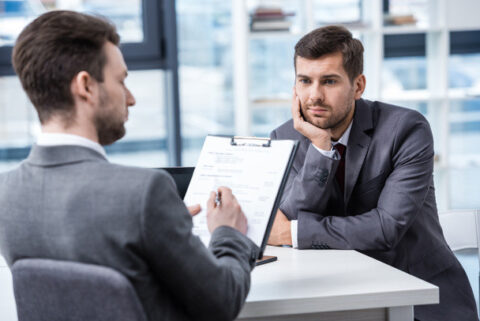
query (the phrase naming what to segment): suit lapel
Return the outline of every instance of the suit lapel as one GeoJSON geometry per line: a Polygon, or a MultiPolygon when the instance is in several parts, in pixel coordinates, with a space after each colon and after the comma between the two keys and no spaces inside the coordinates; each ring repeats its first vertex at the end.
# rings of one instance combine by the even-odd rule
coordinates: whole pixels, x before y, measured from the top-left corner
{"type": "Polygon", "coordinates": [[[350,199],[354,187],[356,183],[370,144],[371,136],[366,133],[373,128],[372,114],[372,110],[363,99],[361,99],[356,101],[355,112],[352,127],[348,141],[347,147],[345,169],[345,185],[344,204],[347,205],[350,199]]]}

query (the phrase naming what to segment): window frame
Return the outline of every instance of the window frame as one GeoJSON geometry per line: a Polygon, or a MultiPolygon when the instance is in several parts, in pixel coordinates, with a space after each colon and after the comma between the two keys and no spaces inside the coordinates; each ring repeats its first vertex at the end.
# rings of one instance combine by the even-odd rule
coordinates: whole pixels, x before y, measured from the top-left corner
{"type": "MultiPolygon", "coordinates": [[[[143,41],[134,43],[121,43],[120,48],[129,70],[162,69],[166,74],[166,100],[166,123],[158,125],[167,127],[167,137],[160,140],[158,146],[166,146],[169,166],[181,166],[181,139],[178,72],[176,19],[175,1],[165,0],[142,0],[143,41]]],[[[15,75],[11,61],[13,45],[0,47],[0,76],[10,76],[15,75]]],[[[0,148],[0,153],[5,160],[22,159],[30,147],[0,148]]],[[[120,141],[107,149],[112,152],[124,150],[120,145],[125,144],[131,145],[130,143],[120,141]]]]}

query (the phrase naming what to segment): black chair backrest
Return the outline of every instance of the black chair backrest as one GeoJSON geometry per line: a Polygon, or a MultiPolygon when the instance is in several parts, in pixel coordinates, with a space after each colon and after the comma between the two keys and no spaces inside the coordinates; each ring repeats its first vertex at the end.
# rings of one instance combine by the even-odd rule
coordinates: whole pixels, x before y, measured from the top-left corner
{"type": "Polygon", "coordinates": [[[73,262],[42,259],[21,259],[14,263],[12,267],[13,284],[18,316],[18,321],[87,321],[126,320],[143,321],[147,320],[141,304],[131,283],[120,273],[110,268],[102,266],[73,262]]]}
{"type": "Polygon", "coordinates": [[[194,171],[195,167],[166,167],[164,168],[160,168],[166,170],[173,178],[177,186],[177,189],[181,198],[183,199],[185,195],[191,179],[194,171]]]}

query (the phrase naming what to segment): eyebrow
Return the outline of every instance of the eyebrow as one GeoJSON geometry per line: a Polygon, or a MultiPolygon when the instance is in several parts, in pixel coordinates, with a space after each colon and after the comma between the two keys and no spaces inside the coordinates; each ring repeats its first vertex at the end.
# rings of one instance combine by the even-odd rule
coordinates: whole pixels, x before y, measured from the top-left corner
{"type": "MultiPolygon", "coordinates": [[[[323,75],[320,77],[324,79],[327,78],[341,78],[340,75],[336,74],[325,74],[327,75],[323,75]]],[[[297,77],[300,78],[312,78],[309,76],[301,74],[297,74],[297,77]]]]}
{"type": "Polygon", "coordinates": [[[328,75],[323,75],[322,78],[341,78],[340,75],[336,74],[326,74],[328,75]]]}

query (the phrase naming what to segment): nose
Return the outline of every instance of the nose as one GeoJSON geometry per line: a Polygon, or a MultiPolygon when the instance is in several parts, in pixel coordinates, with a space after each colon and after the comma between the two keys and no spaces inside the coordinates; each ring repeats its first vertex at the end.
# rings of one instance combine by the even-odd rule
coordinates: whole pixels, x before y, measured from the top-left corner
{"type": "Polygon", "coordinates": [[[322,86],[319,83],[315,82],[310,88],[310,99],[312,102],[319,101],[323,102],[324,100],[324,95],[322,86]]]}
{"type": "Polygon", "coordinates": [[[129,89],[128,88],[126,89],[127,95],[127,100],[126,98],[127,106],[129,107],[133,106],[137,103],[136,102],[135,98],[129,89]]]}

